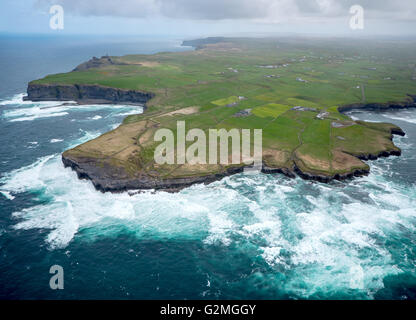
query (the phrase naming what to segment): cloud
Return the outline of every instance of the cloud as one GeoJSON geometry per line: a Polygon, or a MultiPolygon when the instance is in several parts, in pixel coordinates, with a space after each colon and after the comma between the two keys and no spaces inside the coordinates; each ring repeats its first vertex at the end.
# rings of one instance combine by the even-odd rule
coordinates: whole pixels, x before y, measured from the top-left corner
{"type": "Polygon", "coordinates": [[[35,7],[39,9],[46,10],[53,5],[61,5],[64,9],[65,13],[81,16],[105,16],[118,17],[141,18],[156,14],[160,11],[155,0],[124,0],[120,1],[108,0],[36,0],[35,7]]]}
{"type": "Polygon", "coordinates": [[[340,17],[349,15],[349,9],[352,5],[359,4],[364,7],[367,17],[377,19],[416,20],[416,0],[410,0],[288,0],[125,0],[121,1],[107,0],[36,0],[36,7],[46,9],[51,5],[56,4],[62,5],[66,13],[83,16],[104,16],[138,18],[161,16],[177,19],[196,20],[250,20],[268,22],[275,22],[291,20],[323,19],[340,17]]]}
{"type": "Polygon", "coordinates": [[[166,16],[169,17],[185,19],[189,18],[194,19],[214,20],[229,19],[250,19],[263,18],[267,17],[272,1],[268,0],[259,0],[255,1],[251,0],[210,0],[206,1],[190,0],[156,0],[160,7],[161,13],[166,16]]]}

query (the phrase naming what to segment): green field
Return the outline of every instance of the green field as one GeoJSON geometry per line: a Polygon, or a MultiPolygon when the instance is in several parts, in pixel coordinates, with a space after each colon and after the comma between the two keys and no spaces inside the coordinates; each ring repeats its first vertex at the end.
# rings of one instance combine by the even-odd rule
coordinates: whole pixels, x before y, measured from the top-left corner
{"type": "Polygon", "coordinates": [[[232,128],[263,129],[264,163],[271,167],[293,169],[294,165],[304,172],[316,175],[330,176],[352,172],[357,169],[368,169],[368,165],[355,157],[387,151],[398,151],[391,140],[391,129],[396,126],[384,124],[367,124],[353,121],[337,111],[339,106],[360,103],[377,103],[404,102],[410,99],[406,94],[416,94],[416,42],[331,39],[247,39],[231,38],[200,47],[198,50],[178,53],[160,53],[152,55],[131,55],[111,58],[118,64],[74,72],[52,75],[32,82],[36,84],[96,84],[119,88],[155,92],[155,97],[147,103],[148,109],[144,114],[127,117],[122,125],[111,133],[116,143],[108,144],[106,135],[66,152],[73,157],[89,158],[121,168],[131,175],[135,175],[139,172],[158,177],[180,177],[198,174],[202,175],[223,170],[223,166],[156,166],[151,155],[156,145],[152,137],[157,128],[175,128],[178,120],[186,121],[187,129],[232,128]],[[236,116],[240,111],[249,110],[246,116],[236,116]]]}

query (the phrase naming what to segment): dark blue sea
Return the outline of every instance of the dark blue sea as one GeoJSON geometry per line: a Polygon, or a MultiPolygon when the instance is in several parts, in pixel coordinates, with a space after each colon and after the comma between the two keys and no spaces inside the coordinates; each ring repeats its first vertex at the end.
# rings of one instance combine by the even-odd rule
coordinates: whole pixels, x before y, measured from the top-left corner
{"type": "Polygon", "coordinates": [[[186,50],[191,48],[180,47],[181,39],[134,37],[63,37],[0,35],[0,298],[5,299],[416,299],[416,110],[380,113],[356,112],[350,116],[371,121],[392,122],[402,127],[408,135],[395,138],[395,142],[403,151],[403,156],[370,161],[371,175],[351,181],[323,184],[275,175],[235,175],[209,185],[196,185],[175,195],[163,192],[136,194],[104,194],[96,191],[90,182],[78,180],[76,174],[62,165],[60,155],[63,151],[93,138],[119,125],[126,115],[143,112],[141,106],[90,105],[74,107],[63,106],[58,102],[31,103],[22,101],[28,82],[51,73],[65,72],[94,56],[186,50]],[[64,290],[51,290],[49,268],[58,264],[64,268],[64,290]]]}

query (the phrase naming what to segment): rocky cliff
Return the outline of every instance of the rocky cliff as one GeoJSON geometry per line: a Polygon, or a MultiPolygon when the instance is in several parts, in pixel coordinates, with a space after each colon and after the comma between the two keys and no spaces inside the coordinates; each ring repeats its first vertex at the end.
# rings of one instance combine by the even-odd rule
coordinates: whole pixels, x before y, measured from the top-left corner
{"type": "Polygon", "coordinates": [[[117,65],[128,65],[128,64],[117,61],[108,56],[103,56],[100,58],[94,57],[88,61],[81,64],[76,67],[73,71],[84,71],[95,68],[99,68],[108,66],[117,65]]]}
{"type": "Polygon", "coordinates": [[[81,85],[63,84],[41,84],[29,83],[27,91],[27,96],[24,100],[37,101],[75,101],[81,103],[89,103],[93,102],[98,103],[137,103],[144,104],[154,96],[152,93],[134,90],[127,90],[108,87],[97,85],[89,85],[85,84],[81,85]]]}
{"type": "Polygon", "coordinates": [[[416,108],[416,95],[412,95],[408,94],[408,99],[402,102],[380,103],[361,103],[345,105],[338,108],[338,111],[343,113],[354,110],[359,110],[378,111],[382,111],[394,109],[399,109],[416,108]]]}

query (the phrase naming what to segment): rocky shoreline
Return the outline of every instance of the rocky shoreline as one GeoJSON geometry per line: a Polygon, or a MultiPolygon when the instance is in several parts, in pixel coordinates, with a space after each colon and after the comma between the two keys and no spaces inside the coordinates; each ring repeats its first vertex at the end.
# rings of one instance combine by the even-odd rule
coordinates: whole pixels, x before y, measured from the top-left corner
{"type": "MultiPolygon", "coordinates": [[[[196,184],[209,184],[235,174],[244,172],[244,167],[233,168],[227,169],[225,172],[204,176],[169,179],[158,179],[148,176],[135,177],[133,178],[124,173],[109,167],[98,167],[93,160],[85,159],[72,159],[62,154],[62,161],[65,167],[70,168],[77,173],[78,179],[83,179],[90,180],[97,191],[119,193],[134,190],[157,190],[171,192],[176,192],[196,184]]],[[[341,181],[368,175],[370,170],[357,169],[352,172],[341,174],[336,174],[332,176],[316,175],[304,172],[295,165],[292,169],[284,168],[270,168],[264,165],[261,172],[267,174],[274,174],[279,173],[291,178],[301,177],[303,179],[325,183],[329,183],[334,180],[341,181]]],[[[401,152],[394,151],[390,152],[385,151],[375,155],[371,154],[358,157],[362,160],[375,160],[381,157],[400,156],[401,152]]]]}
{"type": "MultiPolygon", "coordinates": [[[[108,166],[101,167],[92,159],[78,159],[67,157],[64,152],[62,159],[64,166],[72,168],[77,174],[80,179],[86,179],[91,181],[96,189],[103,192],[124,192],[130,190],[162,190],[172,192],[177,192],[194,184],[208,184],[234,174],[243,172],[244,167],[232,168],[220,173],[204,176],[168,179],[159,179],[147,176],[132,177],[119,169],[108,166]]],[[[155,96],[151,93],[139,91],[118,89],[99,85],[67,85],[29,84],[25,100],[38,101],[75,101],[80,104],[93,103],[121,103],[144,104],[155,96]]],[[[344,180],[369,174],[369,170],[360,169],[348,173],[329,176],[304,172],[295,165],[291,168],[270,168],[263,164],[262,172],[267,174],[280,173],[292,178],[298,176],[304,179],[327,183],[333,180],[344,180]]],[[[393,109],[403,109],[416,107],[416,96],[409,95],[410,100],[400,103],[391,103],[379,104],[375,103],[365,104],[354,104],[338,107],[339,112],[345,113],[353,110],[382,111],[393,109]]],[[[402,151],[384,151],[377,154],[371,154],[353,155],[362,160],[375,160],[381,157],[400,156],[402,151]]],[[[391,129],[392,139],[394,135],[406,135],[401,129],[391,129]]]]}

